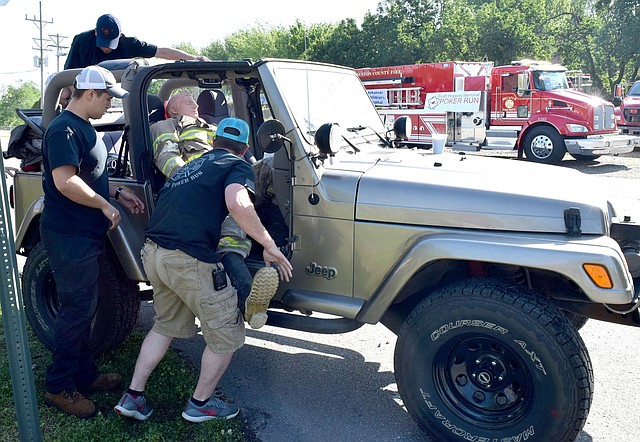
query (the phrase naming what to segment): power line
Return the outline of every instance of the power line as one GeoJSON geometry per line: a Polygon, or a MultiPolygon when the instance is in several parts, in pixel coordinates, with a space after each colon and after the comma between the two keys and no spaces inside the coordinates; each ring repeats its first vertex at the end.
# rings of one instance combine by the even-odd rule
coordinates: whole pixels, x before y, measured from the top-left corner
{"type": "Polygon", "coordinates": [[[18,74],[29,73],[37,71],[37,69],[34,69],[30,70],[21,71],[7,72],[0,72],[0,75],[14,75],[18,74]]]}
{"type": "Polygon", "coordinates": [[[53,24],[53,18],[49,21],[43,21],[42,16],[42,2],[39,2],[39,17],[28,18],[25,13],[25,20],[32,21],[39,31],[39,37],[33,39],[37,46],[32,49],[40,51],[40,57],[35,57],[36,67],[40,67],[40,88],[41,106],[42,104],[43,96],[44,74],[44,67],[45,63],[44,56],[44,51],[48,51],[51,49],[46,49],[44,45],[43,33],[43,29],[46,24],[53,24]]]}
{"type": "Polygon", "coordinates": [[[62,41],[69,37],[65,36],[62,36],[58,34],[49,34],[49,38],[54,43],[47,45],[48,47],[55,48],[57,61],[56,68],[56,72],[60,72],[60,57],[68,54],[64,49],[68,49],[68,46],[62,46],[62,41]]]}

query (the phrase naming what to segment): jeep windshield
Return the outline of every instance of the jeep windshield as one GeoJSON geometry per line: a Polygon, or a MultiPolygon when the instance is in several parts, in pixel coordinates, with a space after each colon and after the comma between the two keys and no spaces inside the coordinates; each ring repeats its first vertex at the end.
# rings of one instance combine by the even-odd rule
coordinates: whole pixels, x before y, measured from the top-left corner
{"type": "Polygon", "coordinates": [[[295,66],[279,66],[274,69],[274,74],[280,86],[280,90],[284,99],[291,111],[293,119],[308,143],[313,144],[315,131],[325,123],[336,123],[344,130],[347,137],[354,138],[367,134],[373,135],[373,131],[383,134],[384,128],[380,118],[361,82],[352,70],[309,64],[305,65],[305,69],[300,69],[295,66]]]}

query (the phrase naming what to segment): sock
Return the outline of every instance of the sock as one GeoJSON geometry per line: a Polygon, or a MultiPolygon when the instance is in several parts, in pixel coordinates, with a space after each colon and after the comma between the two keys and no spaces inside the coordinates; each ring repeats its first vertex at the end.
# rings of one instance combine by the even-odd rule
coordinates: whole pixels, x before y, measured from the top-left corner
{"type": "Polygon", "coordinates": [[[206,400],[199,400],[195,399],[192,395],[191,399],[190,399],[193,404],[199,407],[203,407],[208,401],[208,399],[206,400]]]}
{"type": "Polygon", "coordinates": [[[135,399],[136,399],[144,395],[144,392],[142,391],[137,391],[130,388],[128,388],[127,391],[127,393],[133,397],[135,399]]]}

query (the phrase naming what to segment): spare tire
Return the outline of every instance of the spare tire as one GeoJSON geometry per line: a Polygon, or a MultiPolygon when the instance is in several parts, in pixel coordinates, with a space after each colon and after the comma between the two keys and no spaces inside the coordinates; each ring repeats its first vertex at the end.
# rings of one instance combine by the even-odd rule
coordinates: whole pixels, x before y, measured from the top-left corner
{"type": "MultiPolygon", "coordinates": [[[[90,340],[92,351],[96,355],[107,353],[122,343],[130,334],[138,319],[140,304],[138,284],[128,279],[110,247],[107,247],[101,258],[101,269],[99,279],[99,298],[96,313],[92,322],[90,340]]],[[[28,256],[23,270],[22,281],[23,297],[25,305],[25,313],[33,331],[38,338],[49,350],[53,350],[54,338],[54,325],[59,309],[59,302],[54,277],[49,265],[48,255],[42,243],[38,243],[28,256]]]]}

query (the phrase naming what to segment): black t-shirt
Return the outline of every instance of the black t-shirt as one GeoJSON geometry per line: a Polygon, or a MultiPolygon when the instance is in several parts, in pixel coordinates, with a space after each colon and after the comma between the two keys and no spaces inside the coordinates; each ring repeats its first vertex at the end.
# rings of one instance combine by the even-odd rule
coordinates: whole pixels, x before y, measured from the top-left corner
{"type": "Polygon", "coordinates": [[[45,133],[42,150],[43,154],[43,172],[44,208],[40,223],[47,229],[56,232],[93,238],[103,238],[109,226],[109,222],[99,209],[89,207],[76,203],[65,196],[56,188],[51,171],[61,166],[75,166],[77,175],[90,187],[105,199],[109,200],[109,185],[106,164],[107,153],[105,145],[97,135],[95,130],[89,122],[69,111],[64,111],[52,121],[45,133]]]}
{"type": "Polygon", "coordinates": [[[227,186],[234,183],[244,186],[252,193],[254,192],[253,171],[251,166],[242,159],[223,149],[215,149],[191,161],[179,170],[165,185],[159,193],[157,203],[146,230],[146,236],[165,249],[180,250],[201,261],[212,263],[220,261],[216,250],[220,236],[220,228],[223,221],[228,214],[224,193],[227,186]]]}
{"type": "Polygon", "coordinates": [[[74,37],[63,69],[82,68],[92,65],[95,65],[106,60],[127,59],[137,57],[151,58],[155,56],[157,50],[157,46],[149,44],[134,37],[127,37],[123,34],[121,34],[117,48],[106,54],[96,45],[96,39],[95,30],[91,30],[79,34],[74,37]]]}

